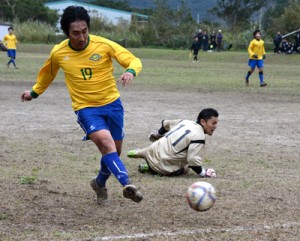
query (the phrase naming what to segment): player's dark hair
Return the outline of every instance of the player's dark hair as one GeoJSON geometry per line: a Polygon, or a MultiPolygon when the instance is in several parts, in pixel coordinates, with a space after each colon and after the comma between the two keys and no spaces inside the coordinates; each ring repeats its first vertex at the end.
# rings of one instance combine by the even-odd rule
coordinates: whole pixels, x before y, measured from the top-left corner
{"type": "Polygon", "coordinates": [[[254,38],[257,33],[261,33],[262,32],[258,29],[253,32],[253,36],[254,38]]]}
{"type": "Polygon", "coordinates": [[[86,9],[80,6],[70,6],[66,8],[65,8],[62,16],[60,21],[61,27],[61,28],[66,35],[69,36],[69,30],[71,23],[72,23],[79,20],[80,21],[85,21],[89,29],[90,25],[90,17],[86,9]]]}
{"type": "Polygon", "coordinates": [[[11,25],[8,29],[8,32],[10,30],[14,30],[14,29],[11,25]]]}
{"type": "Polygon", "coordinates": [[[196,121],[199,125],[200,124],[200,120],[203,119],[206,121],[207,121],[211,118],[214,117],[218,117],[219,115],[217,111],[218,110],[216,110],[212,108],[208,108],[201,110],[201,111],[198,116],[196,121]]]}

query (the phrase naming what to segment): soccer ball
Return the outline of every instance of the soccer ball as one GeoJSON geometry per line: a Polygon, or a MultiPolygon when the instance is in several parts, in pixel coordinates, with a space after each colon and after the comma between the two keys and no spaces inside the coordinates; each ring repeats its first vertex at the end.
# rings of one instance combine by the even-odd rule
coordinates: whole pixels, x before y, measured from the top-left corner
{"type": "Polygon", "coordinates": [[[201,181],[193,183],[187,190],[186,196],[189,206],[193,209],[197,211],[205,211],[211,208],[214,204],[216,200],[216,193],[215,189],[213,185],[207,182],[201,181]]]}

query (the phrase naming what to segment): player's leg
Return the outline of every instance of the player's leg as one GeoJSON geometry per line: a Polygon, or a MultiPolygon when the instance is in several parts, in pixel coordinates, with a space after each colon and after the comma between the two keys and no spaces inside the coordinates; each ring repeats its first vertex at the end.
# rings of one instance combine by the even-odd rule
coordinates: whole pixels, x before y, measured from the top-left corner
{"type": "Polygon", "coordinates": [[[264,61],[262,60],[258,60],[257,66],[259,70],[259,74],[260,86],[263,87],[267,85],[268,84],[264,82],[264,72],[263,74],[264,61]]]}
{"type": "MultiPolygon", "coordinates": [[[[91,139],[96,145],[102,155],[101,162],[101,167],[98,175],[94,182],[92,179],[91,185],[98,196],[98,192],[95,189],[95,185],[92,185],[95,181],[100,188],[105,188],[105,184],[111,173],[113,173],[122,186],[124,186],[123,194],[125,197],[137,202],[142,200],[142,196],[139,192],[130,182],[125,166],[119,157],[119,153],[121,152],[122,139],[124,135],[123,130],[123,107],[118,112],[115,108],[114,111],[110,111],[110,107],[104,106],[106,107],[87,108],[77,111],[76,113],[78,117],[78,122],[86,133],[87,135],[86,139],[91,139]],[[116,119],[121,122],[118,128],[113,127],[116,119]],[[127,197],[124,193],[128,188],[132,195],[133,196],[127,197]],[[115,140],[117,139],[118,151],[116,145],[115,140]],[[115,113],[117,113],[115,117],[110,117],[115,113]],[[112,128],[112,132],[108,129],[112,128]]],[[[115,104],[109,104],[114,108],[115,104]]]]}
{"type": "Polygon", "coordinates": [[[254,72],[256,63],[255,60],[249,59],[248,64],[248,65],[250,68],[250,69],[247,73],[245,79],[245,83],[247,87],[249,84],[249,79],[252,73],[254,72]]]}
{"type": "Polygon", "coordinates": [[[130,158],[145,158],[147,155],[148,149],[149,151],[150,146],[142,149],[136,149],[128,151],[127,156],[130,158]]]}

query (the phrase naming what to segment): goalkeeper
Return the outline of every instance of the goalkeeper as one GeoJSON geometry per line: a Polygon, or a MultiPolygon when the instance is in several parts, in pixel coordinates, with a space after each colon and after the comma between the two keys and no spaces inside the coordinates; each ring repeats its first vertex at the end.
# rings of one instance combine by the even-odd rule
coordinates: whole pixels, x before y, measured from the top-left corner
{"type": "Polygon", "coordinates": [[[186,120],[163,120],[161,128],[158,131],[151,133],[149,139],[153,142],[150,146],[140,150],[130,150],[127,155],[130,158],[144,158],[147,164],[139,164],[139,171],[143,173],[147,172],[153,175],[168,176],[174,176],[187,175],[190,168],[202,177],[216,177],[216,173],[215,170],[210,168],[206,169],[202,167],[202,163],[204,155],[205,143],[205,135],[212,135],[216,128],[218,123],[218,112],[214,109],[208,108],[202,110],[199,114],[196,121],[186,120]]]}

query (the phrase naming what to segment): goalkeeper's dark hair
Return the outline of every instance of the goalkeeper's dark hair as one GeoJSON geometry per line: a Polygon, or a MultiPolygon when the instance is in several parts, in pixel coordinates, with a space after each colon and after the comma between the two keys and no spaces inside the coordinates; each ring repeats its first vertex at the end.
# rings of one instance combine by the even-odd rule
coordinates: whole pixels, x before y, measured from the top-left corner
{"type": "Polygon", "coordinates": [[[80,6],[70,6],[66,8],[65,8],[62,16],[60,21],[61,27],[61,28],[66,35],[69,36],[69,31],[71,23],[75,22],[76,21],[85,21],[89,29],[90,25],[90,17],[86,9],[80,6]]]}
{"type": "Polygon", "coordinates": [[[216,110],[212,108],[208,108],[201,110],[201,111],[198,116],[196,121],[199,125],[200,124],[200,120],[203,119],[206,121],[207,121],[211,118],[214,117],[218,117],[219,115],[217,111],[218,110],[216,110]]]}

